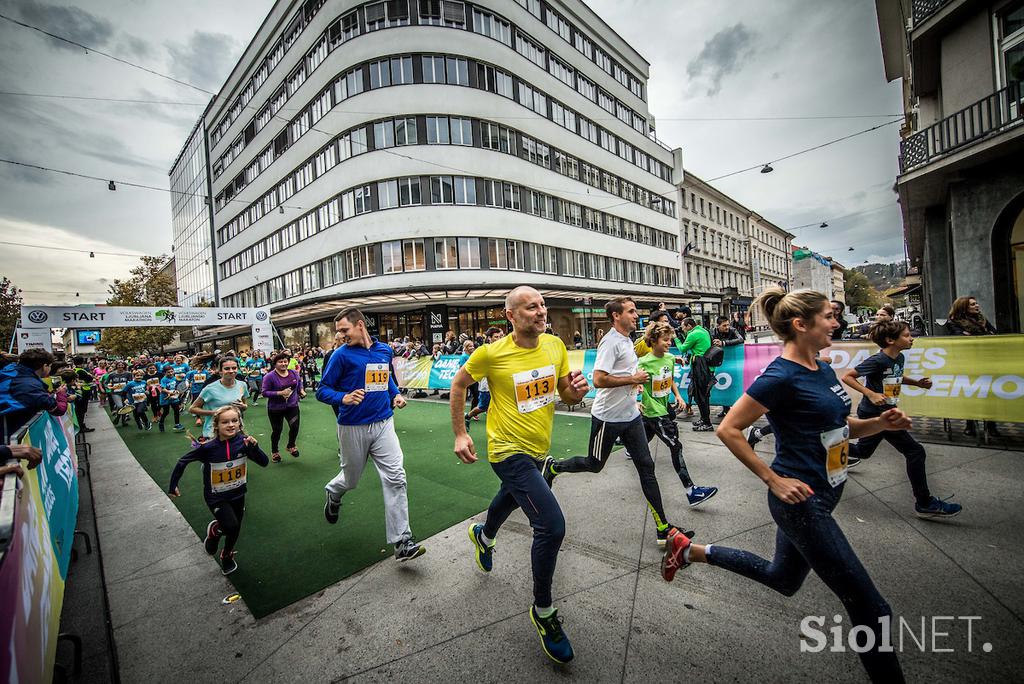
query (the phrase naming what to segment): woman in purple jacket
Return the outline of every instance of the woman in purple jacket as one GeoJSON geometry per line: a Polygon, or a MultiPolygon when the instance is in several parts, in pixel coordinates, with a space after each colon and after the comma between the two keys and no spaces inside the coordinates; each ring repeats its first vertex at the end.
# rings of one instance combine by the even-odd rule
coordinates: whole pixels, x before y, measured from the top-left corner
{"type": "Polygon", "coordinates": [[[271,439],[272,461],[276,463],[281,461],[279,450],[279,444],[284,422],[288,423],[288,438],[286,449],[292,456],[297,458],[299,454],[296,444],[300,423],[299,399],[306,396],[300,374],[297,370],[288,370],[290,356],[283,352],[272,356],[271,363],[273,370],[264,376],[262,384],[262,395],[267,398],[268,417],[272,428],[271,439]]]}

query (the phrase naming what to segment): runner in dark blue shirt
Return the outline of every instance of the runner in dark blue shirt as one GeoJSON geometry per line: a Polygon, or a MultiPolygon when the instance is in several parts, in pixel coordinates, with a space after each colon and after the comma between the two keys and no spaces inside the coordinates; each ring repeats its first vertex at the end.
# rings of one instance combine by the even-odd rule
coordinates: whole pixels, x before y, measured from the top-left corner
{"type": "Polygon", "coordinates": [[[715,431],[730,451],[768,486],[768,508],[777,525],[775,555],[770,561],[750,552],[717,545],[696,545],[676,530],[670,534],[662,563],[662,577],[671,582],[677,570],[697,561],[717,566],[761,583],[785,595],[793,596],[812,569],[843,603],[853,625],[873,632],[872,648],[859,655],[871,681],[903,682],[903,675],[896,653],[879,651],[882,640],[881,618],[891,615],[891,609],[879,593],[832,514],[840,499],[847,476],[848,438],[868,436],[887,429],[900,430],[908,428],[911,421],[895,407],[871,419],[850,419],[851,400],[829,365],[816,358],[817,353],[830,345],[832,333],[838,325],[827,297],[807,289],[789,293],[777,288],[764,292],[758,301],[774,332],[784,341],[783,355],[772,362],[735,405],[715,431]],[[743,435],[743,430],[765,414],[776,435],[776,456],[770,467],[760,460],[743,435]]]}
{"type": "MultiPolygon", "coordinates": [[[[874,323],[869,330],[868,337],[882,349],[843,375],[842,382],[863,396],[857,411],[858,418],[873,418],[898,404],[903,384],[928,389],[933,386],[930,378],[911,379],[904,376],[905,358],[902,352],[911,348],[914,342],[908,322],[887,320],[874,323]]],[[[961,512],[961,505],[944,501],[930,494],[925,466],[926,454],[924,447],[914,439],[907,430],[887,430],[861,439],[851,447],[849,467],[853,468],[864,459],[870,458],[884,438],[905,457],[907,473],[915,499],[915,511],[918,517],[925,518],[952,517],[961,512]]]]}

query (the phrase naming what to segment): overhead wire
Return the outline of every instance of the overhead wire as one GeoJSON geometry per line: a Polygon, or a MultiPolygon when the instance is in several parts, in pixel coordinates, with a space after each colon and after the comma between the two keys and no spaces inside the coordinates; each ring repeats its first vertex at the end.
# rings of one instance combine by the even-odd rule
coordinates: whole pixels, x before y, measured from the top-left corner
{"type": "Polygon", "coordinates": [[[140,258],[147,255],[141,254],[110,252],[90,249],[81,249],[35,244],[30,244],[6,241],[0,241],[0,244],[4,245],[26,247],[36,249],[45,249],[72,252],[77,252],[98,255],[140,258]]]}

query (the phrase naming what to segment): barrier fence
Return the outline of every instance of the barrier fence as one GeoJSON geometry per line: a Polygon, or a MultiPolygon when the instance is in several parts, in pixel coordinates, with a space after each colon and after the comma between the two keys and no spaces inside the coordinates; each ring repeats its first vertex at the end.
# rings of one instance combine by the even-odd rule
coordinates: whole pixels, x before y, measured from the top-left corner
{"type": "Polygon", "coordinates": [[[42,412],[18,433],[20,442],[40,448],[43,455],[41,464],[33,470],[26,470],[20,481],[14,474],[6,476],[0,500],[0,525],[5,543],[0,560],[0,677],[6,676],[10,682],[48,682],[52,680],[65,586],[78,512],[78,462],[75,450],[75,426],[73,409],[69,407],[68,414],[58,418],[42,412]]]}
{"type": "MultiPolygon", "coordinates": [[[[1024,335],[1000,335],[996,336],[917,338],[913,348],[904,352],[906,360],[904,372],[908,378],[930,377],[934,386],[929,390],[903,385],[900,398],[900,407],[912,416],[1024,423],[1024,335]]],[[[715,369],[717,382],[712,390],[711,405],[730,407],[783,349],[780,343],[740,345],[726,348],[723,363],[715,369]]],[[[438,358],[394,359],[396,379],[400,387],[414,389],[450,389],[452,379],[460,366],[460,356],[452,355],[438,358]]],[[[837,375],[861,362],[878,351],[878,346],[866,342],[837,342],[827,350],[837,375]]],[[[596,349],[568,351],[570,368],[582,371],[591,385],[596,349]]],[[[689,380],[689,366],[676,365],[676,381],[684,398],[689,380]]]]}

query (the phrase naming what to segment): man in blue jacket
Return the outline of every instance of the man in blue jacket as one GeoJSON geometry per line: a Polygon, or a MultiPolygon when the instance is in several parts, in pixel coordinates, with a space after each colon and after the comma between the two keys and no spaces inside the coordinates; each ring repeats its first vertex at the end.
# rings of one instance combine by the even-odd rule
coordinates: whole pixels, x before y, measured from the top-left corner
{"type": "Polygon", "coordinates": [[[406,474],[404,468],[404,456],[393,424],[393,408],[403,408],[406,404],[392,376],[392,348],[369,336],[363,314],[356,308],[346,308],[335,319],[335,328],[345,342],[334,351],[325,367],[320,385],[316,392],[317,399],[336,408],[340,451],[340,473],[326,485],[325,519],[332,525],[338,522],[342,495],[356,487],[368,460],[372,458],[378,471],[384,495],[387,541],[395,546],[395,558],[399,561],[406,561],[424,554],[425,548],[414,541],[409,524],[406,474]]]}
{"type": "Polygon", "coordinates": [[[2,419],[2,439],[0,443],[6,444],[11,436],[37,413],[41,411],[47,411],[55,415],[63,415],[67,407],[66,388],[62,386],[55,395],[49,393],[41,378],[50,376],[50,368],[54,361],[53,355],[43,349],[30,349],[21,354],[16,363],[11,363],[0,369],[0,415],[2,419]]]}

